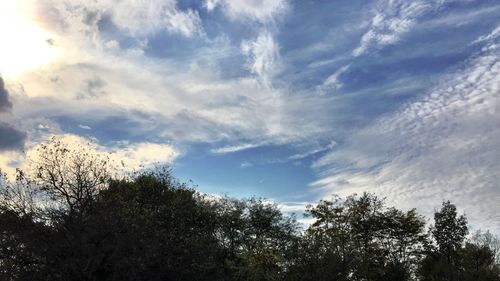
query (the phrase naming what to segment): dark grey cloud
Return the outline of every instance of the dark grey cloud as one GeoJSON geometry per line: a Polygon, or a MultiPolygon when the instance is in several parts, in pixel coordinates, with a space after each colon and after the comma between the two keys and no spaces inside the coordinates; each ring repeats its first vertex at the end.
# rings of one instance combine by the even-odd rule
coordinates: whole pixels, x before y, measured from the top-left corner
{"type": "Polygon", "coordinates": [[[26,139],[26,134],[18,130],[10,125],[6,123],[0,123],[0,151],[5,150],[12,150],[21,149],[24,147],[24,143],[26,139]]]}
{"type": "Polygon", "coordinates": [[[89,79],[85,80],[81,91],[78,93],[77,98],[78,99],[95,98],[106,94],[108,93],[104,90],[106,86],[107,85],[105,81],[101,79],[96,77],[97,78],[89,79]]]}
{"type": "Polygon", "coordinates": [[[5,111],[11,108],[12,106],[12,104],[9,99],[9,94],[6,88],[5,89],[5,84],[3,79],[4,78],[0,77],[0,112],[5,111]]]}
{"type": "MultiPolygon", "coordinates": [[[[26,134],[18,130],[9,124],[0,121],[0,151],[5,150],[9,150],[22,149],[26,138],[26,134]]],[[[4,80],[0,76],[0,113],[7,111],[12,108],[12,104],[9,99],[9,94],[5,86],[4,80]]]]}

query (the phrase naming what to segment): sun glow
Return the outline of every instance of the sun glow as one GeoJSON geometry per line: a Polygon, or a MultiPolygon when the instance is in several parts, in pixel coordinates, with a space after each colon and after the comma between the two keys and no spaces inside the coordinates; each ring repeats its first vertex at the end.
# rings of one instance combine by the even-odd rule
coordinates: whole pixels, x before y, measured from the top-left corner
{"type": "Polygon", "coordinates": [[[42,68],[54,61],[58,53],[56,36],[48,31],[37,25],[35,21],[31,20],[27,8],[17,1],[0,1],[0,34],[1,38],[0,45],[0,74],[7,78],[15,78],[20,75],[30,71],[42,68]]]}

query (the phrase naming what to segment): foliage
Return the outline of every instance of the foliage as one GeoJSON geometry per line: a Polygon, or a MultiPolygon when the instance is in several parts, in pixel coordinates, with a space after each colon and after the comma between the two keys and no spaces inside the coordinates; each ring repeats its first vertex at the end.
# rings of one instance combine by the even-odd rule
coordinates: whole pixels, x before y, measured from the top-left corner
{"type": "Polygon", "coordinates": [[[0,182],[0,280],[225,280],[260,281],[289,280],[293,281],[326,280],[454,280],[458,281],[481,280],[500,280],[500,270],[498,264],[499,240],[489,232],[478,232],[467,240],[467,221],[464,215],[458,216],[455,205],[444,201],[442,208],[436,212],[434,226],[427,232],[425,220],[414,209],[405,211],[386,206],[384,200],[368,193],[343,198],[337,197],[307,207],[306,214],[315,221],[303,231],[293,216],[284,215],[275,204],[256,198],[246,200],[202,195],[192,188],[175,180],[169,169],[158,169],[120,178],[113,176],[106,157],[95,155],[84,149],[71,148],[55,140],[42,147],[28,172],[18,171],[15,181],[10,181],[4,176],[0,182]]]}

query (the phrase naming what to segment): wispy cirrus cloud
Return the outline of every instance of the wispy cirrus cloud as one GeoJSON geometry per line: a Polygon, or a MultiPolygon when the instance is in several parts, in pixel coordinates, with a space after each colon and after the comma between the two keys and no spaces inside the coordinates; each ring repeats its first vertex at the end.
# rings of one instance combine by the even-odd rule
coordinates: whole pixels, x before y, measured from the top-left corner
{"type": "Polygon", "coordinates": [[[211,149],[211,152],[215,154],[221,154],[237,152],[253,148],[259,147],[262,144],[258,144],[248,143],[246,144],[234,145],[221,147],[219,148],[211,149]]]}
{"type": "Polygon", "coordinates": [[[210,11],[220,6],[228,17],[233,20],[243,21],[246,20],[251,20],[262,23],[268,23],[274,21],[289,9],[289,4],[287,0],[270,0],[256,1],[234,0],[205,0],[205,7],[210,11]]]}
{"type": "Polygon", "coordinates": [[[279,66],[279,47],[277,43],[269,32],[263,31],[255,40],[247,41],[242,41],[241,48],[244,54],[248,56],[248,67],[251,71],[259,76],[266,85],[270,86],[272,77],[276,73],[279,66]]]}
{"type": "Polygon", "coordinates": [[[340,80],[340,76],[349,69],[350,65],[349,64],[341,67],[332,74],[326,78],[324,82],[318,88],[319,92],[322,93],[326,91],[331,89],[336,90],[340,89],[343,85],[341,81],[340,80]]]}
{"type": "Polygon", "coordinates": [[[442,8],[449,2],[454,1],[442,0],[437,1],[429,0],[408,1],[394,0],[388,1],[378,1],[372,11],[373,16],[370,21],[368,30],[362,37],[359,46],[351,52],[355,56],[359,56],[371,49],[375,49],[394,44],[400,41],[402,36],[413,28],[417,24],[419,19],[428,14],[436,11],[442,8]]]}

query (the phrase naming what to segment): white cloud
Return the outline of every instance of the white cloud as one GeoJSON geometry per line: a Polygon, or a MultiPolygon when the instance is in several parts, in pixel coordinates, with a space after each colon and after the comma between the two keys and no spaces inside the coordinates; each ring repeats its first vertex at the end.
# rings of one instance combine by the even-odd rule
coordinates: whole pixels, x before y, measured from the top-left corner
{"type": "Polygon", "coordinates": [[[249,144],[244,144],[227,146],[213,149],[210,151],[215,154],[221,154],[232,153],[249,149],[258,147],[262,145],[263,144],[259,144],[247,143],[249,144]]]}
{"type": "Polygon", "coordinates": [[[113,157],[117,160],[123,161],[125,167],[141,167],[139,166],[149,167],[158,164],[170,164],[177,158],[180,156],[180,152],[169,144],[160,144],[144,142],[145,143],[137,143],[125,145],[124,147],[112,148],[111,150],[113,157]]]}
{"type": "Polygon", "coordinates": [[[271,82],[272,78],[278,71],[280,67],[279,52],[279,45],[273,37],[274,23],[285,14],[289,7],[288,0],[205,0],[205,6],[209,12],[220,6],[228,18],[234,21],[242,21],[252,23],[256,22],[260,24],[256,27],[260,29],[259,35],[255,38],[250,40],[244,40],[241,44],[241,50],[248,58],[247,63],[248,69],[259,77],[266,87],[272,87],[271,82]]]}
{"type": "Polygon", "coordinates": [[[496,14],[500,11],[500,5],[493,6],[481,7],[461,12],[447,13],[444,15],[430,19],[420,22],[417,28],[424,28],[429,29],[442,28],[447,26],[454,27],[459,27],[461,26],[475,23],[496,14]]]}
{"type": "Polygon", "coordinates": [[[417,23],[419,19],[425,15],[438,10],[448,2],[451,2],[455,0],[418,0],[414,1],[396,0],[381,0],[376,3],[372,13],[373,14],[367,32],[362,36],[360,44],[352,53],[355,57],[361,55],[371,48],[380,48],[387,45],[395,44],[400,41],[402,36],[414,27],[417,23]]]}
{"type": "Polygon", "coordinates": [[[248,56],[248,66],[251,71],[259,76],[263,80],[265,84],[269,85],[273,74],[275,74],[279,65],[279,46],[272,36],[269,32],[263,32],[253,41],[242,41],[241,48],[244,54],[248,56]]]}
{"type": "Polygon", "coordinates": [[[128,30],[133,34],[146,35],[165,28],[174,33],[179,33],[188,37],[197,34],[203,33],[201,20],[197,12],[192,10],[180,11],[177,7],[177,0],[127,0],[125,1],[111,1],[109,4],[109,9],[112,14],[113,21],[121,28],[128,30]]]}
{"type": "Polygon", "coordinates": [[[334,141],[331,141],[329,144],[324,147],[319,148],[315,148],[311,150],[304,153],[295,154],[288,157],[287,160],[290,161],[294,160],[298,160],[317,154],[323,152],[328,151],[334,148],[338,144],[334,141]]]}
{"type": "Polygon", "coordinates": [[[275,201],[278,202],[278,206],[280,209],[282,211],[286,213],[301,213],[306,211],[307,206],[311,204],[310,202],[285,202],[275,201]]]}
{"type": "MultiPolygon", "coordinates": [[[[92,124],[92,132],[98,133],[100,121],[115,118],[127,118],[131,123],[139,125],[133,133],[152,132],[160,139],[195,142],[224,143],[286,143],[318,130],[320,126],[310,122],[313,118],[301,116],[298,112],[307,110],[303,105],[304,99],[297,95],[285,98],[281,91],[272,87],[272,79],[279,67],[279,47],[266,25],[255,39],[246,41],[239,46],[235,46],[222,36],[211,41],[195,55],[180,62],[170,58],[150,58],[142,50],[148,42],[138,39],[131,48],[121,48],[118,42],[109,38],[98,26],[101,19],[110,16],[113,21],[120,22],[119,18],[123,18],[122,29],[143,17],[132,13],[154,13],[148,17],[156,18],[155,1],[122,1],[120,5],[131,5],[129,10],[124,7],[110,8],[114,2],[110,0],[82,4],[75,0],[53,0],[46,2],[38,2],[41,13],[37,15],[49,30],[54,30],[61,38],[55,43],[62,49],[61,56],[46,69],[25,73],[15,82],[21,84],[24,91],[12,94],[22,106],[15,109],[14,116],[25,123],[42,116],[49,118],[68,117],[82,124],[92,124]],[[248,56],[247,67],[254,73],[245,77],[222,78],[219,60],[232,59],[244,50],[248,56]],[[133,5],[145,5],[146,10],[134,11],[133,5]],[[127,16],[126,10],[133,14],[127,16]]],[[[155,29],[157,25],[140,27],[145,31],[155,29]]],[[[123,128],[132,132],[133,128],[123,128]]],[[[138,21],[137,28],[142,25],[138,21]]]]}
{"type": "Polygon", "coordinates": [[[41,3],[37,3],[41,8],[45,15],[51,17],[50,21],[67,31],[71,29],[74,34],[78,32],[97,37],[99,35],[97,26],[100,20],[106,16],[110,16],[114,24],[122,30],[126,31],[135,36],[144,36],[156,33],[162,30],[167,30],[173,33],[178,33],[188,37],[198,34],[203,34],[203,29],[200,18],[197,12],[192,10],[182,11],[178,9],[176,0],[115,0],[89,1],[85,2],[74,0],[51,0],[41,3]]]}
{"type": "Polygon", "coordinates": [[[220,3],[220,0],[205,0],[205,3],[204,4],[207,10],[210,11],[214,10],[220,3]]]}
{"type": "Polygon", "coordinates": [[[251,20],[262,23],[266,23],[274,21],[280,15],[286,12],[289,7],[288,0],[206,0],[205,3],[206,8],[210,11],[214,9],[218,6],[221,6],[228,17],[233,20],[240,20],[238,21],[251,20]]]}
{"type": "MultiPolygon", "coordinates": [[[[137,39],[131,48],[121,48],[118,42],[109,38],[98,26],[100,21],[107,17],[119,23],[123,20],[122,29],[127,29],[126,25],[146,31],[161,26],[154,23],[159,16],[155,13],[168,9],[154,6],[161,3],[157,1],[123,1],[115,8],[111,0],[84,3],[74,0],[52,0],[45,2],[36,2],[40,12],[37,17],[51,30],[58,34],[61,39],[55,42],[62,50],[60,57],[44,70],[28,72],[15,81],[24,89],[12,95],[22,107],[16,107],[13,115],[26,124],[42,115],[48,118],[68,117],[82,124],[92,124],[93,133],[99,132],[99,124],[107,119],[122,118],[140,126],[122,129],[135,134],[140,134],[147,131],[164,140],[218,143],[238,143],[267,141],[271,142],[282,142],[296,137],[298,130],[282,130],[283,124],[297,126],[294,122],[283,121],[282,117],[287,107],[295,106],[293,102],[284,101],[280,92],[269,86],[271,77],[276,67],[279,55],[277,44],[267,30],[254,41],[247,41],[248,66],[256,74],[245,77],[222,78],[219,60],[231,59],[241,55],[241,46],[234,46],[223,36],[211,40],[193,56],[180,62],[170,58],[150,58],[142,51],[148,41],[137,39]],[[137,21],[143,20],[153,26],[143,26],[137,21]]],[[[165,1],[160,4],[175,8],[174,1],[165,1]]]]}
{"type": "Polygon", "coordinates": [[[23,152],[16,151],[3,151],[0,155],[0,173],[4,173],[8,175],[8,176],[12,178],[15,174],[16,170],[16,165],[17,165],[23,162],[25,157],[23,152]]]}
{"type": "Polygon", "coordinates": [[[78,125],[79,128],[87,130],[91,130],[92,128],[90,126],[79,124],[81,125],[78,125]]]}
{"type": "Polygon", "coordinates": [[[243,161],[242,163],[241,161],[240,168],[248,168],[253,166],[253,165],[252,163],[247,161],[243,161]]]}
{"type": "MultiPolygon", "coordinates": [[[[180,156],[181,152],[169,144],[161,144],[145,142],[137,143],[130,143],[124,142],[118,143],[112,146],[103,146],[99,144],[94,140],[75,135],[67,134],[60,135],[49,135],[45,136],[45,141],[54,136],[71,150],[81,151],[81,149],[109,157],[110,164],[125,172],[143,168],[151,167],[157,164],[171,164],[176,158],[180,156]]],[[[38,143],[33,143],[31,147],[27,150],[26,155],[32,160],[36,160],[38,152],[38,143]]],[[[17,167],[23,167],[22,164],[17,167]]]]}
{"type": "Polygon", "coordinates": [[[473,44],[479,43],[483,42],[493,40],[499,37],[500,35],[500,25],[499,25],[489,34],[488,35],[480,36],[477,40],[473,41],[472,45],[473,44]]]}
{"type": "Polygon", "coordinates": [[[339,81],[340,76],[344,73],[350,68],[350,64],[343,66],[338,69],[326,79],[325,80],[322,85],[319,86],[318,89],[320,93],[324,93],[325,91],[332,90],[337,90],[341,88],[342,88],[343,84],[341,81],[339,81]]]}
{"type": "Polygon", "coordinates": [[[443,78],[439,85],[428,93],[425,98],[409,104],[396,114],[384,117],[365,129],[351,136],[344,145],[337,148],[317,161],[314,166],[319,172],[322,178],[310,185],[323,190],[324,194],[336,193],[342,195],[368,190],[385,196],[393,203],[402,207],[418,207],[425,215],[430,215],[434,208],[438,207],[441,200],[450,199],[466,212],[473,226],[500,231],[498,201],[500,197],[498,186],[500,179],[500,149],[500,95],[500,50],[494,30],[490,35],[480,37],[485,39],[482,51],[461,67],[443,78]]]}

